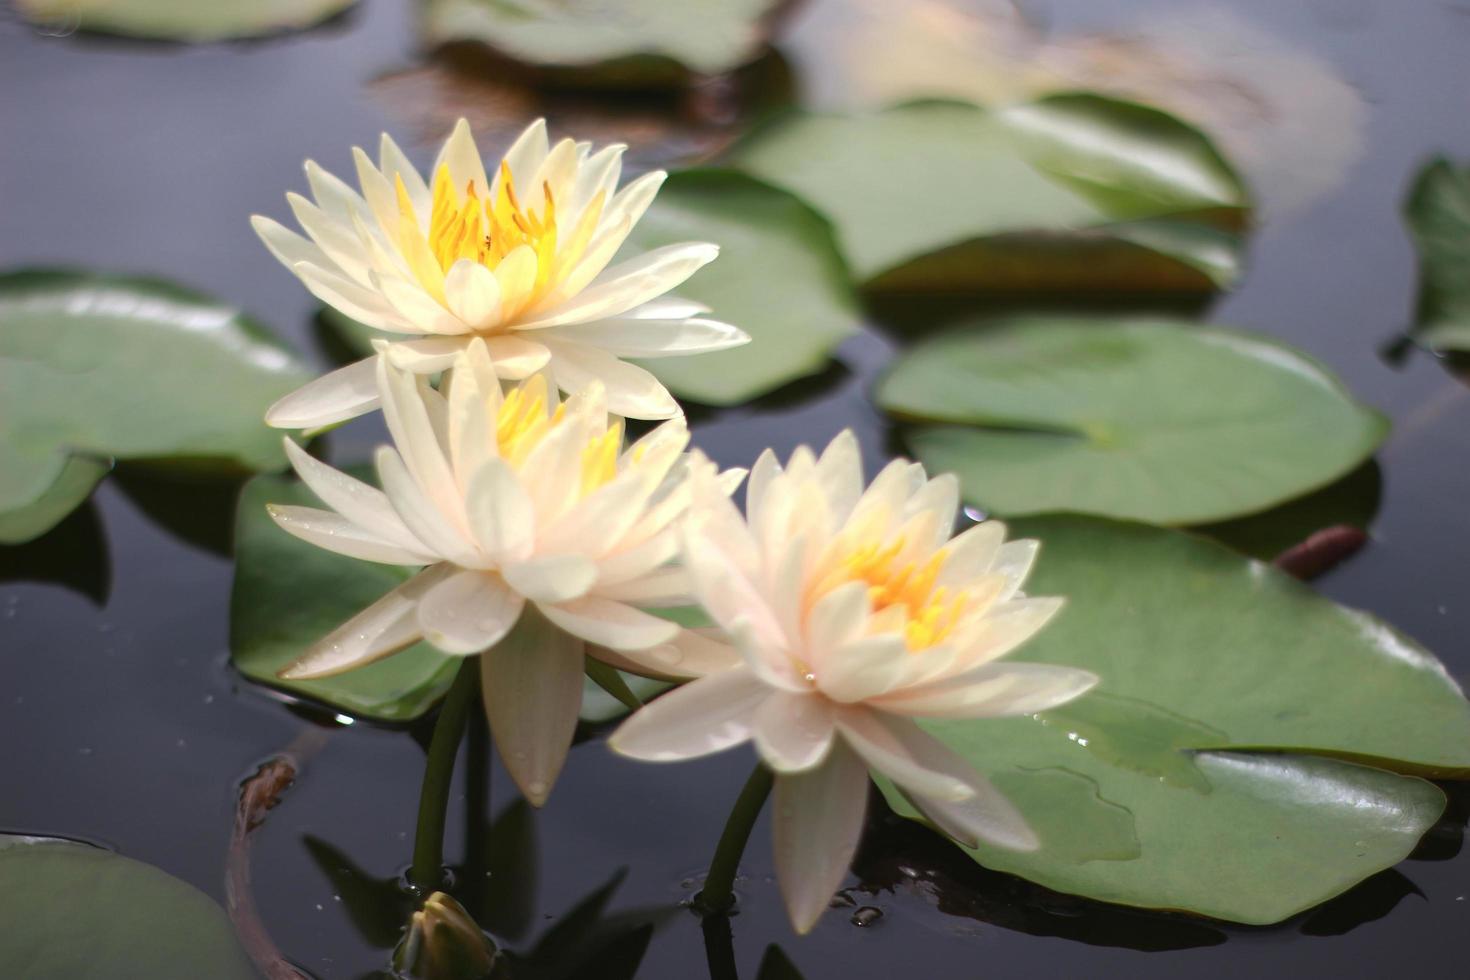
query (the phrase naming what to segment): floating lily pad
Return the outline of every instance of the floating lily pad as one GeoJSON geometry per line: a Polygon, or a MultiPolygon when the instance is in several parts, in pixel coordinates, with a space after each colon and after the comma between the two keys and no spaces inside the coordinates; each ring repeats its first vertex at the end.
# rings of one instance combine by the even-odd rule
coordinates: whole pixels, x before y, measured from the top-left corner
{"type": "Polygon", "coordinates": [[[765,22],[777,0],[687,0],[675,4],[658,0],[428,0],[423,29],[431,42],[478,41],[509,57],[536,66],[566,69],[603,69],[592,78],[646,81],[673,81],[684,70],[713,76],[736,68],[758,56],[765,36],[765,22]]]}
{"type": "Polygon", "coordinates": [[[1438,350],[1470,351],[1470,166],[1458,167],[1440,158],[1419,173],[1406,206],[1406,217],[1419,254],[1420,283],[1414,332],[1423,343],[1438,350]]]}
{"type": "Polygon", "coordinates": [[[270,35],[312,26],[354,5],[354,0],[152,0],[17,0],[20,10],[29,20],[46,25],[60,25],[96,32],[152,39],[203,42],[270,35]]]}
{"type": "Polygon", "coordinates": [[[1454,778],[1470,775],[1470,705],[1436,658],[1376,619],[1330,602],[1284,574],[1188,533],[1082,517],[1055,517],[1014,522],[1012,533],[1040,539],[1044,546],[1027,591],[1067,596],[1064,612],[1016,658],[1088,668],[1103,677],[1099,688],[1078,701],[1035,718],[923,723],[995,780],[1037,826],[1044,847],[1028,855],[981,847],[976,860],[1060,890],[1131,905],[1184,909],[1241,922],[1272,923],[1324,900],[1405,857],[1444,808],[1443,794],[1412,774],[1454,778]],[[1068,821],[1057,821],[1059,779],[1082,780],[1092,788],[1091,800],[1067,804],[1068,821]],[[1119,814],[1132,819],[1136,853],[1120,837],[1119,814]],[[1118,842],[1102,852],[1098,841],[1118,842]]]}
{"type": "MultiPolygon", "coordinates": [[[[276,673],[300,657],[312,644],[408,578],[416,569],[362,561],[328,552],[300,540],[277,527],[267,514],[266,503],[323,506],[311,491],[295,479],[264,474],[250,481],[241,492],[235,523],[236,570],[231,603],[231,645],[233,665],[248,679],[326,704],[349,715],[390,722],[407,722],[429,711],[447,692],[461,661],[421,642],[381,661],[332,677],[314,680],[282,680],[276,673]]],[[[582,719],[596,724],[627,713],[617,701],[588,680],[584,688],[582,719]]],[[[646,699],[669,685],[663,682],[622,674],[637,695],[646,699]]],[[[356,466],[346,471],[372,483],[372,473],[356,466]]]]}
{"type": "Polygon", "coordinates": [[[35,270],[0,275],[0,514],[10,540],[42,532],[77,504],[100,475],[100,458],[160,459],[197,466],[255,469],[279,466],[283,460],[278,438],[261,419],[271,402],[309,380],[310,374],[274,339],[234,308],[164,282],[77,272],[35,270]]]}
{"type": "Polygon", "coordinates": [[[724,351],[643,362],[677,395],[702,403],[722,406],[741,403],[824,368],[833,349],[857,329],[860,319],[856,301],[826,223],[795,197],[738,173],[696,170],[673,174],[632,235],[633,245],[645,249],[691,240],[711,241],[721,246],[720,256],[677,290],[679,294],[710,306],[713,317],[735,324],[752,336],[750,344],[724,351]]]}
{"type": "Polygon", "coordinates": [[[6,974],[33,980],[72,980],[79,977],[123,974],[160,980],[253,980],[257,975],[240,946],[223,909],[197,889],[149,865],[85,844],[49,838],[0,835],[0,933],[0,966],[6,974]]]}
{"type": "Polygon", "coordinates": [[[759,130],[731,151],[731,164],[801,196],[833,222],[840,247],[859,281],[879,289],[1029,289],[1068,286],[1120,290],[1206,290],[1231,283],[1239,272],[1239,234],[1249,218],[1249,200],[1238,178],[1201,133],[1160,111],[1095,95],[1063,95],[995,111],[957,102],[922,101],[868,114],[790,113],[759,130]]]}
{"type": "MultiPolygon", "coordinates": [[[[66,456],[54,482],[43,490],[33,502],[0,512],[0,544],[13,544],[31,540],[51,529],[85,501],[110,468],[110,462],[85,456],[66,456]]],[[[6,481],[0,476],[0,484],[6,481]]]]}
{"type": "Polygon", "coordinates": [[[1386,418],[1357,402],[1325,367],[1279,342],[1254,334],[1159,320],[1120,320],[1067,317],[1019,317],[977,321],[920,343],[903,356],[877,390],[881,406],[911,423],[904,439],[931,470],[957,472],[966,499],[1002,517],[1070,510],[1174,525],[1215,521],[1258,512],[1328,485],[1365,461],[1388,434],[1386,418]]]}

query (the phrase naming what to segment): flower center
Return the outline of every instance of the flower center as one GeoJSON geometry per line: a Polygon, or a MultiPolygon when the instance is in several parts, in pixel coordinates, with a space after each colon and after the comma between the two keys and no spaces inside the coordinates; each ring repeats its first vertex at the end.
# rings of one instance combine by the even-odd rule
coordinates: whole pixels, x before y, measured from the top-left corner
{"type": "MultiPolygon", "coordinates": [[[[517,469],[521,467],[538,444],[565,419],[565,403],[559,405],[555,411],[548,413],[548,393],[546,381],[541,375],[536,375],[505,394],[496,421],[496,439],[500,457],[517,469]]],[[[618,459],[623,439],[623,427],[621,420],[588,441],[582,450],[579,489],[579,497],[584,497],[611,481],[618,474],[618,459]]]]}
{"type": "Polygon", "coordinates": [[[901,537],[889,544],[877,542],[861,546],[845,555],[817,584],[812,593],[813,600],[845,583],[860,581],[867,583],[871,611],[876,615],[900,615],[906,644],[911,651],[925,650],[948,637],[971,604],[971,595],[965,589],[954,593],[946,586],[935,586],[948,555],[942,551],[936,552],[924,562],[899,562],[907,542],[901,537]]]}
{"type": "Polygon", "coordinates": [[[434,176],[427,234],[420,228],[419,219],[400,176],[395,187],[400,215],[399,244],[416,277],[434,295],[442,300],[445,274],[459,261],[470,260],[495,271],[512,252],[528,247],[536,265],[534,275],[517,274],[513,296],[506,296],[507,283],[502,282],[502,300],[514,312],[544,297],[562,280],[586,250],[601,217],[605,195],[600,190],[576,218],[571,237],[563,241],[558,225],[557,204],[550,181],[542,181],[543,200],[539,214],[519,199],[509,165],[501,161],[499,186],[492,201],[486,188],[478,188],[472,179],[461,191],[454,186],[447,165],[441,165],[434,176]]]}

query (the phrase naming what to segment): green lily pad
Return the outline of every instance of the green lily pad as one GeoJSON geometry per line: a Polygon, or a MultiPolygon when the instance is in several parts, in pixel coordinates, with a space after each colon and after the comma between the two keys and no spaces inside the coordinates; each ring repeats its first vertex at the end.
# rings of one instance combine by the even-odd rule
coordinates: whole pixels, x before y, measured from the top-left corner
{"type": "MultiPolygon", "coordinates": [[[[0,512],[0,545],[25,542],[40,536],[51,529],[86,500],[111,467],[110,462],[85,456],[64,456],[60,471],[52,484],[44,489],[34,501],[0,512]]],[[[6,480],[0,477],[0,484],[6,480]]]]}
{"type": "Polygon", "coordinates": [[[1014,317],[977,321],[922,342],[905,354],[878,386],[877,399],[886,410],[914,423],[905,430],[905,440],[930,470],[957,472],[966,499],[1003,517],[1070,510],[1168,524],[1202,523],[1255,513],[1328,485],[1366,460],[1388,434],[1387,419],[1356,401],[1325,367],[1279,342],[1254,334],[1168,321],[1062,317],[1014,317]]]}
{"type": "Polygon", "coordinates": [[[515,60],[547,68],[598,70],[592,77],[608,81],[674,81],[687,71],[708,75],[723,74],[757,57],[765,36],[764,23],[777,0],[686,0],[677,4],[656,0],[429,0],[422,27],[430,42],[477,41],[515,60]]]}
{"type": "MultiPolygon", "coordinates": [[[[1288,576],[1189,533],[1090,518],[1061,516],[1014,522],[1012,534],[1040,539],[1044,546],[1027,591],[1067,597],[1061,616],[1019,652],[1017,659],[1084,667],[1103,677],[1097,690],[1055,711],[1018,719],[922,723],[994,779],[1035,824],[1044,846],[1030,855],[983,847],[971,853],[985,866],[1010,871],[1059,890],[1130,905],[1183,909],[1241,922],[1272,923],[1324,900],[1405,857],[1444,808],[1443,794],[1418,776],[1462,778],[1470,774],[1470,705],[1434,656],[1364,613],[1337,606],[1288,576]]],[[[913,815],[887,786],[889,801],[913,815]]]]}
{"type": "Polygon", "coordinates": [[[352,6],[355,0],[195,0],[18,0],[19,10],[30,20],[41,24],[69,26],[95,32],[153,39],[204,42],[269,35],[310,27],[352,6]]]}
{"type": "Polygon", "coordinates": [[[149,865],[88,845],[59,839],[0,835],[0,920],[7,924],[0,932],[0,967],[7,975],[36,980],[71,980],[81,977],[124,974],[158,980],[253,980],[258,976],[240,946],[223,909],[197,889],[149,865]]]}
{"type": "Polygon", "coordinates": [[[859,309],[826,223],[795,197],[736,172],[695,170],[673,174],[630,238],[642,250],[694,239],[718,243],[721,255],[676,291],[712,308],[711,316],[738,325],[752,336],[751,343],[724,351],[642,362],[678,396],[706,404],[723,406],[741,403],[824,368],[834,347],[859,328],[859,309]]]}
{"type": "MultiPolygon", "coordinates": [[[[395,655],[344,674],[316,680],[282,680],[275,674],[304,654],[308,647],[408,578],[416,570],[363,561],[328,552],[296,538],[277,527],[266,512],[266,503],[322,506],[319,500],[302,484],[284,476],[258,476],[240,492],[235,535],[236,568],[231,603],[231,645],[233,665],[249,679],[319,701],[354,716],[393,722],[409,721],[425,713],[445,695],[461,662],[422,642],[395,655]]],[[[348,471],[365,480],[362,471],[348,471]]]]}
{"type": "MultiPolygon", "coordinates": [[[[235,528],[236,569],[231,602],[231,645],[233,665],[250,680],[320,702],[349,715],[389,722],[406,722],[425,714],[446,695],[461,661],[421,642],[382,660],[333,677],[314,680],[283,680],[276,673],[300,657],[312,644],[408,578],[416,570],[353,559],[320,549],[296,538],[277,527],[267,514],[266,503],[323,506],[302,483],[285,476],[261,475],[246,484],[239,498],[235,528]]],[[[617,700],[587,678],[580,717],[587,723],[603,723],[628,713],[617,700]]],[[[670,685],[623,672],[622,677],[637,696],[646,700],[670,685]]],[[[367,482],[375,482],[368,467],[350,467],[345,471],[367,482]]],[[[679,621],[686,610],[655,610],[679,621]]]]}
{"type": "Polygon", "coordinates": [[[1470,166],[1457,166],[1438,158],[1419,173],[1406,205],[1406,216],[1420,259],[1420,281],[1414,332],[1420,341],[1437,350],[1470,351],[1470,166]]]}
{"type": "Polygon", "coordinates": [[[251,469],[277,467],[284,461],[278,438],[261,419],[271,402],[306,382],[311,376],[280,343],[233,308],[163,281],[54,270],[29,270],[0,275],[0,515],[9,515],[8,539],[42,532],[79,502],[100,475],[97,459],[111,457],[251,469]]]}
{"type": "Polygon", "coordinates": [[[877,289],[1036,289],[1068,286],[1117,290],[1208,290],[1231,283],[1239,273],[1239,233],[1249,219],[1249,199],[1238,177],[1202,134],[1167,114],[1135,104],[1089,95],[1062,95],[994,111],[959,102],[922,101],[867,114],[791,113],[756,131],[731,151],[730,164],[799,195],[832,221],[841,249],[859,282],[877,289]]]}

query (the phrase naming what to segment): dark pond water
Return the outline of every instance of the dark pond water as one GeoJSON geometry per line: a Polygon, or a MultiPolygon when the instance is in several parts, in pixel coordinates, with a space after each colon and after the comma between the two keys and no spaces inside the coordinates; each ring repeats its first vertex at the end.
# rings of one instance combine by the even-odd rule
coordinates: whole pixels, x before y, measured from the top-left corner
{"type": "MultiPolygon", "coordinates": [[[[234,488],[165,484],[134,470],[105,484],[93,503],[37,547],[5,553],[0,571],[0,828],[90,838],[162,868],[223,901],[225,857],[239,779],[319,722],[241,681],[226,667],[230,563],[222,554],[234,488]]],[[[411,5],[371,0],[343,19],[308,34],[246,45],[190,48],[43,36],[7,15],[0,22],[0,265],[68,263],[166,275],[241,305],[311,352],[313,302],[256,241],[245,220],[251,212],[284,213],[283,191],[301,188],[304,156],[344,169],[350,144],[369,144],[384,127],[412,135],[416,114],[369,83],[380,74],[416,65],[411,5]]],[[[1470,158],[1470,7],[1436,0],[1252,0],[1229,5],[1260,30],[1331,62],[1356,93],[1366,114],[1360,152],[1331,192],[1272,213],[1251,244],[1249,277],[1208,316],[1281,335],[1331,364],[1360,396],[1396,417],[1396,433],[1381,455],[1385,481],[1371,546],[1318,584],[1332,598],[1376,612],[1437,652],[1461,680],[1470,679],[1464,543],[1470,538],[1470,401],[1461,385],[1423,354],[1391,367],[1379,349],[1410,316],[1415,268],[1397,210],[1410,174],[1435,151],[1470,158]]],[[[920,832],[880,822],[872,828],[850,884],[863,916],[830,913],[811,937],[793,938],[775,895],[767,833],[759,828],[747,856],[744,911],[733,920],[733,962],[749,980],[769,943],[778,942],[807,979],[891,976],[1463,976],[1462,937],[1470,926],[1470,866],[1452,816],[1413,859],[1317,911],[1270,929],[1250,929],[1091,905],[979,870],[920,832]]],[[[575,751],[550,806],[527,821],[504,774],[471,757],[452,805],[446,850],[469,883],[498,868],[493,927],[525,949],[559,916],[622,874],[607,913],[663,908],[639,978],[705,977],[705,939],[695,918],[678,910],[750,763],[740,752],[668,769],[621,762],[593,737],[575,751]],[[488,855],[481,830],[488,814],[510,813],[488,855]]],[[[255,839],[254,888],[267,928],[289,956],[318,978],[357,978],[382,968],[403,912],[385,883],[408,862],[423,749],[413,737],[362,725],[325,727],[326,741],[255,839]]],[[[747,463],[766,444],[783,451],[853,425],[875,459],[890,448],[884,423],[864,399],[865,386],[891,347],[874,333],[843,348],[845,366],[797,395],[697,418],[697,442],[725,464],[747,463]]],[[[1030,4],[1055,32],[1149,24],[1151,5],[1118,0],[1030,4]]],[[[362,425],[336,439],[338,460],[360,453],[377,435],[362,425]]],[[[576,975],[609,976],[609,962],[576,975]]],[[[1283,106],[1308,95],[1286,87],[1283,106]]],[[[1451,804],[1462,825],[1467,796],[1451,804]]]]}

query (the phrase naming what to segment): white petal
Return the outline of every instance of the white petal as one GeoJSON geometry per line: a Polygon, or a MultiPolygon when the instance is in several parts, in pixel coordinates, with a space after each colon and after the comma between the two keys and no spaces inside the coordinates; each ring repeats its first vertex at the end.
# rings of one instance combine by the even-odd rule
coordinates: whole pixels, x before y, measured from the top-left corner
{"type": "Polygon", "coordinates": [[[711,308],[704,304],[678,297],[666,295],[654,299],[627,312],[624,316],[631,319],[679,320],[697,317],[711,312],[711,308]]]}
{"type": "Polygon", "coordinates": [[[411,475],[398,452],[384,445],[375,453],[375,463],[384,492],[398,515],[412,533],[438,556],[463,566],[470,567],[481,563],[478,549],[429,501],[411,475]]]}
{"type": "Polygon", "coordinates": [[[413,566],[428,564],[436,559],[420,550],[411,550],[358,526],[337,513],[303,506],[267,504],[268,512],[277,525],[295,537],[326,550],[367,561],[396,565],[413,566]]]}
{"type": "Polygon", "coordinates": [[[367,285],[367,264],[365,252],[355,231],[345,215],[340,219],[331,217],[299,194],[287,194],[288,202],[299,224],[343,273],[359,284],[367,285]]]}
{"type": "Polygon", "coordinates": [[[460,570],[428,589],[419,603],[417,614],[425,639],[439,649],[447,653],[465,655],[482,652],[501,640],[516,622],[521,613],[524,601],[493,573],[460,570]]]}
{"type": "Polygon", "coordinates": [[[630,651],[644,649],[669,642],[680,630],[678,624],[651,615],[626,604],[591,595],[554,605],[544,604],[540,607],[548,618],[564,629],[590,642],[618,651],[630,651]]]}
{"type": "Polygon", "coordinates": [[[958,653],[952,673],[961,673],[998,659],[1013,651],[1041,630],[1063,608],[1064,600],[1057,597],[1028,597],[1021,599],[1013,599],[994,607],[975,625],[957,632],[950,641],[958,653]]]}
{"type": "Polygon", "coordinates": [[[864,581],[855,581],[838,587],[817,601],[806,618],[806,648],[810,654],[814,667],[821,667],[833,653],[857,640],[865,631],[869,618],[869,585],[864,581]]]}
{"type": "Polygon", "coordinates": [[[464,513],[464,502],[442,444],[427,404],[438,396],[429,386],[427,380],[391,366],[388,358],[379,357],[378,382],[383,395],[383,417],[398,451],[417,485],[453,528],[463,530],[467,525],[464,513]]]}
{"type": "Polygon", "coordinates": [[[922,796],[952,801],[968,799],[973,792],[966,782],[947,771],[951,753],[936,739],[920,731],[914,722],[860,707],[850,707],[837,714],[838,730],[855,752],[873,768],[887,776],[903,789],[922,796]]]}
{"type": "MultiPolygon", "coordinates": [[[[326,505],[359,527],[371,529],[372,533],[407,550],[427,555],[428,551],[405,526],[382,491],[337,470],[314,458],[289,438],[283,438],[286,455],[298,476],[326,505]]],[[[429,564],[434,559],[426,558],[421,564],[429,564]]]]}
{"type": "Polygon", "coordinates": [[[927,511],[934,515],[933,532],[925,546],[933,548],[941,547],[952,536],[959,505],[959,481],[953,474],[944,473],[928,481],[911,497],[907,505],[906,513],[911,515],[927,511]]]}
{"type": "Polygon", "coordinates": [[[596,565],[583,555],[563,554],[559,555],[541,555],[504,566],[503,573],[508,584],[527,598],[539,603],[560,603],[578,598],[586,594],[596,581],[596,565]]]}
{"type": "Polygon", "coordinates": [[[493,273],[498,283],[501,306],[501,320],[513,324],[525,309],[535,288],[539,264],[536,251],[529,245],[520,245],[513,249],[499,262],[493,273]]]}
{"type": "Polygon", "coordinates": [[[292,266],[292,270],[318,299],[350,317],[372,328],[397,333],[422,333],[427,332],[419,324],[405,317],[392,307],[379,292],[352,281],[344,276],[309,262],[299,262],[292,266]]]}
{"type": "Polygon", "coordinates": [[[619,669],[630,673],[662,679],[687,680],[744,666],[743,661],[737,652],[714,631],[702,629],[682,629],[671,641],[644,650],[620,652],[589,645],[589,654],[619,669]]]}
{"type": "Polygon", "coordinates": [[[401,321],[412,325],[414,332],[450,336],[456,336],[470,332],[471,328],[442,305],[439,301],[429,294],[419,282],[382,269],[375,269],[369,272],[369,278],[374,288],[378,290],[401,321]]]}
{"type": "Polygon", "coordinates": [[[534,540],[536,524],[533,503],[512,467],[500,458],[488,458],[471,478],[466,497],[466,509],[470,526],[484,551],[498,563],[522,561],[530,555],[534,540]]]}
{"type": "Polygon", "coordinates": [[[701,318],[685,319],[650,319],[626,316],[544,329],[544,339],[563,340],[596,347],[621,358],[652,358],[687,355],[722,350],[749,343],[750,336],[736,327],[719,321],[701,318]]]}
{"type": "Polygon", "coordinates": [[[323,375],[277,401],[266,411],[265,420],[271,427],[293,429],[313,429],[354,418],[378,408],[380,397],[376,377],[376,363],[378,359],[374,356],[323,375]]]}
{"type": "Polygon", "coordinates": [[[693,604],[692,581],[685,569],[675,566],[669,566],[627,581],[606,585],[599,582],[596,591],[597,595],[646,608],[663,608],[693,604]]]}
{"type": "Polygon", "coordinates": [[[1080,669],[1046,664],[1017,662],[1013,663],[989,663],[960,677],[943,680],[915,688],[896,691],[872,702],[874,706],[896,714],[924,717],[969,718],[1002,717],[1031,714],[1052,708],[1081,696],[1100,682],[1098,676],[1080,669]]]}
{"type": "Polygon", "coordinates": [[[809,933],[826,909],[845,877],[861,836],[869,787],[866,767],[841,744],[835,746],[824,764],[806,772],[777,775],[773,797],[774,856],[779,886],[792,924],[799,934],[809,933]]]}
{"type": "Polygon", "coordinates": [[[718,245],[691,242],[660,247],[606,270],[599,279],[565,302],[533,320],[521,325],[521,329],[533,329],[594,320],[618,315],[657,297],[676,287],[718,256],[718,245]]]}
{"type": "Polygon", "coordinates": [[[335,675],[379,660],[417,641],[421,636],[415,612],[418,600],[426,590],[454,571],[452,565],[436,565],[428,568],[391,591],[313,645],[304,656],[279,673],[283,679],[313,679],[335,675]]]}
{"type": "Polygon", "coordinates": [[[459,355],[463,353],[470,338],[463,336],[452,337],[436,336],[395,342],[391,343],[385,352],[394,366],[418,375],[432,375],[451,368],[459,355]]]}
{"type": "Polygon", "coordinates": [[[972,527],[955,536],[945,547],[946,558],[936,581],[936,586],[946,586],[952,589],[961,589],[990,570],[998,550],[1002,544],[1007,530],[1005,524],[996,520],[987,520],[972,527]]]}
{"type": "Polygon", "coordinates": [[[1010,584],[1009,588],[1001,594],[998,601],[1004,601],[1019,591],[1028,575],[1039,550],[1040,543],[1032,539],[1022,539],[1007,542],[997,550],[990,572],[1004,575],[1010,584]]]}
{"type": "Polygon", "coordinates": [[[824,656],[817,672],[817,683],[828,697],[840,702],[860,702],[892,690],[905,676],[909,655],[902,634],[881,634],[857,639],[824,656]]]}
{"type": "Polygon", "coordinates": [[[833,711],[830,702],[819,694],[776,691],[756,711],[753,722],[754,741],[758,752],[766,764],[775,771],[785,773],[809,769],[821,763],[827,756],[834,742],[835,731],[833,711]]]}
{"type": "Polygon", "coordinates": [[[625,417],[651,420],[673,418],[682,414],[678,404],[663,385],[648,371],[596,348],[562,341],[553,341],[545,344],[551,356],[550,367],[560,390],[573,393],[596,379],[606,386],[608,411],[625,417]]]}
{"type": "Polygon", "coordinates": [[[431,179],[436,178],[441,167],[448,167],[452,187],[459,194],[465,194],[469,184],[473,183],[477,195],[485,195],[490,187],[479,152],[469,125],[466,119],[460,117],[442,148],[431,171],[431,179]]]}
{"type": "Polygon", "coordinates": [[[770,694],[770,689],[741,667],[708,675],[668,692],[638,710],[613,733],[607,742],[613,750],[623,755],[647,761],[680,761],[715,753],[743,743],[751,737],[753,716],[758,707],[770,694]]]}
{"type": "MultiPolygon", "coordinates": [[[[538,170],[548,153],[549,145],[545,119],[536,119],[518,136],[503,158],[510,170],[514,182],[519,186],[538,170]]],[[[492,201],[498,196],[500,181],[499,171],[492,178],[492,201]]]]}
{"type": "Polygon", "coordinates": [[[496,335],[484,339],[499,376],[507,380],[516,381],[528,378],[544,368],[550,360],[550,353],[544,345],[511,335],[496,335]]]}
{"type": "Polygon", "coordinates": [[[682,551],[684,564],[690,571],[701,604],[715,621],[730,630],[738,624],[746,623],[754,644],[780,651],[788,649],[791,643],[782,631],[764,596],[756,587],[722,543],[708,533],[709,527],[685,526],[682,551]]]}
{"type": "Polygon", "coordinates": [[[500,285],[495,273],[479,262],[468,259],[461,259],[452,265],[445,278],[445,294],[450,311],[472,329],[482,329],[498,324],[501,310],[500,285]]]}
{"type": "Polygon", "coordinates": [[[540,807],[547,798],[569,751],[580,710],[583,687],[583,643],[547,622],[529,605],[513,631],[480,658],[483,701],[491,731],[504,765],[529,803],[540,807]]]}
{"type": "Polygon", "coordinates": [[[969,793],[963,800],[938,799],[901,786],[905,796],[943,831],[966,846],[974,847],[982,840],[999,847],[1023,851],[1037,850],[1040,842],[1023,817],[1010,801],[959,755],[912,723],[894,721],[893,730],[897,738],[906,743],[911,754],[922,759],[930,769],[947,774],[967,786],[969,793]]]}
{"type": "Polygon", "coordinates": [[[864,488],[860,448],[856,437],[851,429],[844,429],[826,447],[816,465],[816,474],[825,494],[832,519],[839,526],[846,521],[862,494],[864,488]]]}
{"type": "MultiPolygon", "coordinates": [[[[387,133],[383,133],[380,139],[379,168],[390,187],[394,187],[400,177],[422,226],[427,223],[431,212],[432,196],[425,181],[403,152],[387,133]]],[[[395,201],[393,208],[395,216],[393,223],[385,229],[396,234],[397,218],[397,206],[395,201]]]]}
{"type": "Polygon", "coordinates": [[[272,254],[289,269],[294,269],[295,265],[302,262],[321,267],[329,267],[333,264],[320,247],[270,218],[260,215],[253,215],[250,220],[253,228],[272,254]]]}

